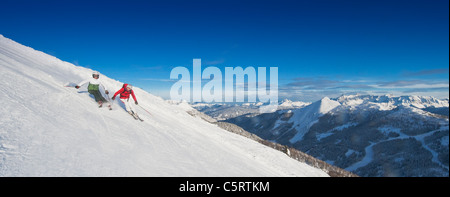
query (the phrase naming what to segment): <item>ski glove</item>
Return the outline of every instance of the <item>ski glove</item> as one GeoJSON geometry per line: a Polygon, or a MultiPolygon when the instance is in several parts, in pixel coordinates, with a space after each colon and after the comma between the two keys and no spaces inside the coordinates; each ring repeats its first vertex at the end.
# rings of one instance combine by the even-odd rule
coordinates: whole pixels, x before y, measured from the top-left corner
{"type": "Polygon", "coordinates": [[[74,87],[77,89],[79,89],[81,87],[77,85],[77,86],[74,87]]]}
{"type": "Polygon", "coordinates": [[[138,105],[138,103],[139,102],[135,101],[135,104],[138,105]]]}
{"type": "Polygon", "coordinates": [[[113,95],[112,100],[115,100],[115,96],[114,97],[113,95]]]}
{"type": "Polygon", "coordinates": [[[105,94],[109,94],[109,93],[106,89],[105,94]]]}

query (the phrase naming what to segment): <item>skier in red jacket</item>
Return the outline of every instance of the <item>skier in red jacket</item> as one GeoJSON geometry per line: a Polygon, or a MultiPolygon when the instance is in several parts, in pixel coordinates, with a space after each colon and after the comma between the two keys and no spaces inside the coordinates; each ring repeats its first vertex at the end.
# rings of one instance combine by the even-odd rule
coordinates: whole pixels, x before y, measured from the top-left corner
{"type": "Polygon", "coordinates": [[[134,109],[131,104],[129,100],[130,95],[132,96],[134,100],[136,105],[138,105],[138,102],[134,94],[134,91],[132,90],[132,86],[128,84],[124,84],[122,88],[116,92],[112,98],[114,100],[117,95],[120,94],[120,99],[124,104],[126,108],[126,111],[131,115],[136,114],[134,109]]]}

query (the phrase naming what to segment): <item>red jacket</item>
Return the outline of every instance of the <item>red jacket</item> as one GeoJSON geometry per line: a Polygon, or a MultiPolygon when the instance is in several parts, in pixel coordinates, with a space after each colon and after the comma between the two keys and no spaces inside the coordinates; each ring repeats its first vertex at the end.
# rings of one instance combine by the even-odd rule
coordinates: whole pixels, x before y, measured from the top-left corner
{"type": "Polygon", "coordinates": [[[120,99],[129,99],[130,94],[131,94],[134,100],[137,101],[133,90],[127,91],[126,88],[128,85],[129,84],[124,84],[122,88],[115,93],[113,97],[114,99],[119,93],[120,95],[120,99]]]}

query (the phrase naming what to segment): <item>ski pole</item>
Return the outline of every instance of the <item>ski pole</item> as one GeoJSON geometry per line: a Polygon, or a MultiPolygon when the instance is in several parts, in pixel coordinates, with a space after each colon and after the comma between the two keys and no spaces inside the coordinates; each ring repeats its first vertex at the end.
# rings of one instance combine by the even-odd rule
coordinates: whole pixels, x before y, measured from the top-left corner
{"type": "Polygon", "coordinates": [[[110,98],[108,94],[106,96],[109,103],[109,109],[112,110],[113,103],[110,98]]]}
{"type": "Polygon", "coordinates": [[[142,106],[138,105],[140,107],[150,115],[152,116],[152,114],[144,108],[142,106]]]}
{"type": "Polygon", "coordinates": [[[109,97],[109,95],[107,93],[106,96],[108,98],[108,102],[110,103],[111,107],[113,103],[109,97]]]}

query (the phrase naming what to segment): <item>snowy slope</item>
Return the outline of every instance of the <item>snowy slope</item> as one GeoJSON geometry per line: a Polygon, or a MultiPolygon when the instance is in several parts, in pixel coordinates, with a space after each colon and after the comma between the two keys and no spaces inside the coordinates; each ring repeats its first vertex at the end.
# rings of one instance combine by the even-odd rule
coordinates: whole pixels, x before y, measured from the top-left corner
{"type": "MultiPolygon", "coordinates": [[[[294,160],[282,153],[241,136],[233,134],[186,113],[185,108],[169,103],[138,88],[134,88],[140,105],[151,112],[151,116],[137,106],[136,109],[145,122],[138,122],[128,115],[118,103],[113,104],[114,110],[110,111],[105,108],[99,109],[84,87],[78,89],[63,87],[68,82],[78,82],[91,76],[92,70],[76,66],[17,43],[0,35],[0,90],[3,94],[0,98],[0,176],[328,176],[325,172],[294,160]]],[[[113,92],[119,89],[123,83],[101,75],[108,89],[113,92]]]]}
{"type": "Polygon", "coordinates": [[[308,132],[310,127],[318,121],[318,118],[332,110],[340,105],[340,103],[336,101],[331,100],[327,97],[324,98],[316,102],[303,108],[295,110],[293,116],[289,122],[294,124],[295,129],[296,128],[297,132],[294,137],[288,141],[293,144],[302,139],[304,135],[308,132]]]}

